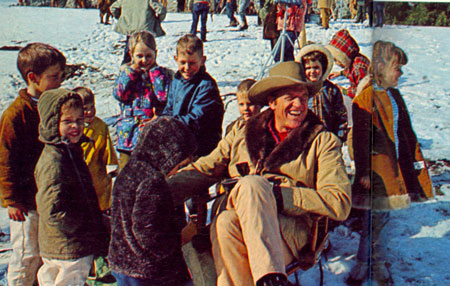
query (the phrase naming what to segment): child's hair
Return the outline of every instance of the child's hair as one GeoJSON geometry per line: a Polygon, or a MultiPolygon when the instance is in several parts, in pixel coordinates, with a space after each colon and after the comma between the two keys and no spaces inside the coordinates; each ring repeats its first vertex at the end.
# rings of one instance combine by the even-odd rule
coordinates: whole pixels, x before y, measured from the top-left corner
{"type": "Polygon", "coordinates": [[[61,107],[60,114],[62,114],[65,110],[70,109],[78,109],[83,110],[83,102],[81,96],[77,95],[78,96],[69,97],[66,101],[62,102],[61,107]]]}
{"type": "Polygon", "coordinates": [[[323,53],[318,51],[313,51],[303,56],[302,59],[303,65],[304,65],[309,61],[319,61],[322,67],[322,71],[324,72],[327,70],[328,64],[327,56],[323,53]]]}
{"type": "Polygon", "coordinates": [[[38,75],[42,74],[47,68],[56,64],[59,64],[62,70],[64,70],[66,63],[66,59],[64,55],[57,49],[47,44],[41,43],[30,43],[21,49],[18,54],[17,67],[23,78],[27,83],[27,77],[28,73],[33,72],[38,75]]]}
{"type": "Polygon", "coordinates": [[[191,55],[195,53],[198,53],[202,58],[203,56],[203,44],[201,40],[196,36],[191,34],[186,34],[179,39],[176,47],[177,55],[181,53],[191,55]]]}
{"type": "Polygon", "coordinates": [[[153,34],[147,31],[140,31],[132,34],[129,39],[129,45],[130,53],[132,54],[137,44],[141,42],[147,46],[149,48],[154,51],[156,51],[156,42],[155,38],[153,34]]]}
{"type": "Polygon", "coordinates": [[[237,88],[237,91],[240,92],[245,92],[249,90],[252,85],[256,82],[256,80],[249,78],[248,79],[244,79],[244,80],[240,82],[237,88]]]}
{"type": "Polygon", "coordinates": [[[77,87],[72,90],[77,93],[82,97],[84,105],[85,104],[95,103],[95,98],[94,94],[92,90],[86,87],[77,87]]]}
{"type": "Polygon", "coordinates": [[[382,76],[383,70],[379,68],[380,63],[384,66],[391,63],[394,64],[399,64],[403,65],[407,64],[408,60],[406,55],[404,51],[391,42],[382,41],[378,41],[374,43],[373,48],[372,60],[369,68],[369,72],[373,75],[375,81],[379,84],[379,80],[382,76]]]}

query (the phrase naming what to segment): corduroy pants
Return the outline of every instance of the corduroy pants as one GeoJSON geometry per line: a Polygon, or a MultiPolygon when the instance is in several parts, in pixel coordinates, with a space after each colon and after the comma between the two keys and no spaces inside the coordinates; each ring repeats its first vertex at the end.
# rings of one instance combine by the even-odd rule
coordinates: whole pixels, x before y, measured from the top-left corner
{"type": "Polygon", "coordinates": [[[213,255],[218,279],[217,286],[234,285],[245,286],[255,285],[256,281],[268,273],[285,273],[285,266],[293,260],[292,252],[288,246],[293,244],[287,240],[294,238],[302,242],[294,242],[298,250],[306,244],[307,230],[294,234],[293,229],[298,228],[297,219],[277,214],[276,201],[272,191],[273,185],[266,179],[260,176],[246,176],[241,179],[231,191],[228,200],[226,210],[221,213],[214,219],[211,229],[211,239],[213,247],[213,255]]]}

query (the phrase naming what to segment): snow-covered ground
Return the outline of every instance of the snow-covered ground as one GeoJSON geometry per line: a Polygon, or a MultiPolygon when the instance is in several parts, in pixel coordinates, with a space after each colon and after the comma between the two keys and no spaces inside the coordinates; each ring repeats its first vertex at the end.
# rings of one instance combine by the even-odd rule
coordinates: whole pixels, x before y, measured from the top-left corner
{"type": "MultiPolygon", "coordinates": [[[[427,159],[435,161],[432,174],[433,183],[440,191],[437,198],[424,203],[415,203],[408,209],[393,212],[388,227],[388,260],[395,285],[450,285],[448,254],[450,250],[450,123],[449,119],[450,87],[447,80],[450,72],[450,28],[430,27],[386,26],[382,29],[370,29],[360,24],[355,24],[350,20],[331,21],[330,29],[324,30],[315,24],[307,24],[307,40],[325,44],[337,30],[347,28],[359,43],[363,54],[370,56],[372,39],[379,39],[392,41],[405,50],[410,62],[403,68],[404,74],[400,80],[399,88],[408,106],[414,127],[427,159]]],[[[22,46],[35,41],[45,42],[55,46],[65,54],[69,64],[84,64],[81,74],[64,82],[62,86],[70,88],[81,85],[91,87],[96,94],[98,116],[111,124],[119,109],[117,102],[111,96],[114,80],[118,73],[123,51],[124,37],[114,32],[112,27],[99,24],[98,10],[67,9],[32,7],[12,7],[14,0],[0,0],[0,46],[22,46]]],[[[262,28],[256,25],[256,17],[249,16],[249,30],[242,32],[233,31],[225,27],[228,21],[225,15],[214,15],[213,21],[208,20],[208,40],[205,44],[206,66],[209,73],[216,79],[222,94],[234,92],[238,83],[248,77],[257,77],[269,56],[270,43],[262,39],[262,28]]],[[[350,269],[355,263],[355,256],[360,235],[342,224],[331,233],[332,249],[328,255],[328,260],[324,261],[325,285],[343,285],[350,269]]],[[[177,39],[190,30],[191,15],[169,13],[162,26],[168,35],[157,39],[159,64],[176,70],[176,64],[173,58],[177,39]]],[[[16,67],[17,51],[2,51],[0,53],[0,85],[2,89],[0,100],[0,113],[4,110],[17,95],[19,89],[25,86],[16,67]]],[[[0,285],[6,285],[4,276],[11,251],[2,251],[9,248],[9,225],[6,209],[0,209],[0,227],[6,235],[0,238],[0,285]]],[[[299,275],[302,285],[318,285],[319,271],[316,267],[299,275]]],[[[224,123],[224,127],[238,116],[236,103],[227,98],[228,103],[224,123]]],[[[347,80],[340,78],[335,82],[345,86],[347,80]]]]}

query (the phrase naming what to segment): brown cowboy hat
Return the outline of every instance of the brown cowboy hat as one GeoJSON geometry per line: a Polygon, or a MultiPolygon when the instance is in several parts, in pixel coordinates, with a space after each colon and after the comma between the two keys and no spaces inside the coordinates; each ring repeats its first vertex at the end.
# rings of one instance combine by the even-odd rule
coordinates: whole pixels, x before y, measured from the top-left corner
{"type": "Polygon", "coordinates": [[[248,92],[249,99],[256,104],[265,105],[269,104],[267,98],[276,91],[285,88],[299,86],[303,86],[308,89],[310,97],[316,94],[320,89],[322,85],[322,81],[316,82],[307,82],[305,76],[303,66],[297,62],[291,61],[282,62],[272,67],[269,72],[269,76],[256,82],[256,83],[252,85],[248,92]]]}

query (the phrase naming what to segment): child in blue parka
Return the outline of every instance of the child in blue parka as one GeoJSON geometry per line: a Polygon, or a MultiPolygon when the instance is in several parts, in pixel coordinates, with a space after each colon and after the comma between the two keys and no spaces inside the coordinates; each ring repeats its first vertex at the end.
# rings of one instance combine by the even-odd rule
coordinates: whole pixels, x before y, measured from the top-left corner
{"type": "Polygon", "coordinates": [[[198,148],[195,156],[203,156],[208,154],[216,147],[222,136],[222,122],[224,114],[224,106],[220,96],[216,81],[207,73],[204,65],[206,58],[203,54],[203,43],[199,38],[191,34],[187,34],[179,39],[177,43],[177,50],[175,58],[178,66],[178,71],[175,75],[170,87],[167,104],[163,112],[163,115],[173,116],[189,126],[193,132],[197,140],[198,148]]]}

